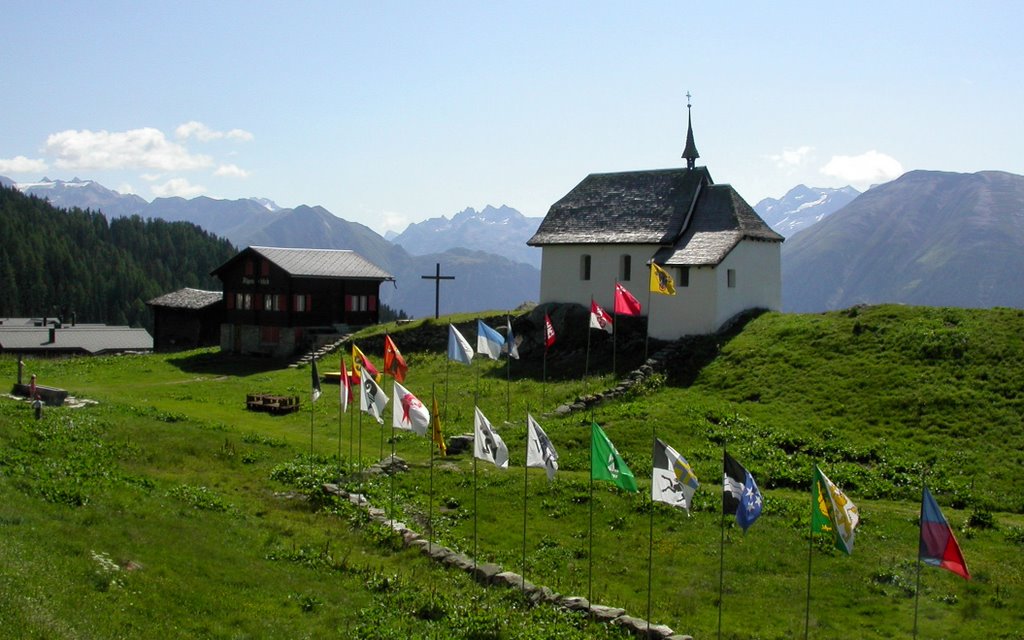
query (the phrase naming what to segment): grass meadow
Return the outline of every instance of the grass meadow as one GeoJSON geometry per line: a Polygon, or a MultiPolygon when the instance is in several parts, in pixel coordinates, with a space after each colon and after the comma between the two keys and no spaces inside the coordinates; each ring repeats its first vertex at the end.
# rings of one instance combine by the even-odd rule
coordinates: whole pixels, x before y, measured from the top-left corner
{"type": "MultiPolygon", "coordinates": [[[[720,565],[722,638],[803,638],[810,562],[809,638],[910,638],[913,631],[921,481],[927,481],[958,537],[973,577],[969,582],[932,566],[921,569],[918,623],[920,638],[1024,638],[1024,421],[1024,312],[1002,309],[984,311],[883,306],[817,315],[763,314],[730,335],[714,338],[714,354],[697,368],[675,363],[628,394],[585,412],[556,416],[556,406],[615,383],[607,372],[583,382],[582,363],[562,367],[543,385],[536,362],[494,362],[478,357],[471,367],[449,362],[441,352],[408,350],[414,331],[444,331],[444,323],[389,328],[411,367],[404,385],[428,404],[437,395],[447,435],[471,432],[474,403],[494,422],[511,453],[507,471],[463,454],[433,459],[426,439],[400,431],[392,443],[411,471],[397,476],[362,479],[354,472],[391,451],[393,433],[354,411],[339,417],[336,387],[325,384],[323,397],[309,409],[310,371],[267,360],[225,357],[214,351],[29,361],[28,373],[98,404],[77,408],[48,408],[37,422],[26,403],[0,399],[0,638],[320,638],[619,638],[621,631],[548,606],[529,607],[515,590],[486,589],[406,548],[363,513],[318,491],[326,480],[366,493],[373,503],[441,543],[522,572],[525,486],[526,577],[567,595],[581,595],[647,617],[649,560],[653,566],[651,620],[700,639],[718,635],[720,565]],[[815,463],[857,503],[862,518],[852,556],[836,553],[824,539],[809,540],[810,478],[815,463]],[[649,500],[652,434],[685,455],[702,484],[690,515],[649,500]],[[745,535],[721,510],[721,460],[724,447],[754,475],[766,499],[764,514],[745,535]],[[638,495],[588,480],[590,421],[600,423],[638,479],[638,495]],[[551,483],[539,468],[524,472],[526,411],[536,416],[559,452],[560,472],[551,483]],[[301,395],[302,411],[282,416],[248,412],[244,396],[256,392],[301,395]]],[[[357,344],[379,365],[379,333],[378,327],[356,336],[357,344]]],[[[320,361],[320,372],[337,369],[337,353],[320,361]]],[[[0,369],[14,372],[14,358],[0,355],[0,369]]]]}

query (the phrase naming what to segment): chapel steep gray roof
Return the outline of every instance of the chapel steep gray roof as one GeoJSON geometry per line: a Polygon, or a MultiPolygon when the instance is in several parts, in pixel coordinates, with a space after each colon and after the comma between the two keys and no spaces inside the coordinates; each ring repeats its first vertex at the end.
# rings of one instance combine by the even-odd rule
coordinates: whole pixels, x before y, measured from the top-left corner
{"type": "Polygon", "coordinates": [[[383,281],[395,279],[392,275],[372,263],[354,251],[346,250],[264,247],[250,246],[211,273],[217,276],[223,269],[249,252],[262,256],[286,272],[293,277],[358,279],[383,281]]]}
{"type": "Polygon", "coordinates": [[[702,185],[712,184],[707,168],[700,167],[692,170],[683,168],[598,174],[589,175],[565,196],[552,206],[535,234],[526,244],[532,246],[563,244],[672,244],[682,231],[693,202],[702,185]]]}
{"type": "Polygon", "coordinates": [[[782,242],[784,238],[769,227],[730,184],[708,185],[701,190],[692,217],[683,234],[671,247],[664,247],[655,253],[652,261],[667,266],[709,266],[719,264],[738,243],[744,239],[773,242],[782,242]]]}

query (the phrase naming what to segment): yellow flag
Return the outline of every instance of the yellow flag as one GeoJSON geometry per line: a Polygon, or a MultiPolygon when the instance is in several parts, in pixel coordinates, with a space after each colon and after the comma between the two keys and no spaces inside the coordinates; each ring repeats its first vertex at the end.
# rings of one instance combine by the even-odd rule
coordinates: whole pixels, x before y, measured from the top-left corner
{"type": "Polygon", "coordinates": [[[434,443],[438,446],[441,456],[446,456],[446,446],[441,427],[440,414],[435,396],[432,401],[431,428],[432,433],[431,438],[434,443]]]}
{"type": "Polygon", "coordinates": [[[657,293],[664,295],[675,295],[676,293],[673,279],[666,270],[653,262],[651,263],[650,286],[650,292],[657,293]]]}

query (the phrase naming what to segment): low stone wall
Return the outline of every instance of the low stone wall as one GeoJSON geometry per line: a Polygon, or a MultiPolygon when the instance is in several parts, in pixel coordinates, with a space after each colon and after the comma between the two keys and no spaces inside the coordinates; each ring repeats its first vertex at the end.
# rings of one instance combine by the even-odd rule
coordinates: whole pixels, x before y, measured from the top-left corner
{"type": "Polygon", "coordinates": [[[374,522],[389,527],[401,536],[405,545],[416,549],[433,560],[451,568],[471,574],[475,580],[485,586],[521,589],[529,602],[535,606],[545,604],[561,607],[569,610],[586,612],[598,621],[622,627],[637,637],[661,640],[693,640],[689,635],[675,634],[673,630],[665,625],[650,624],[646,620],[628,615],[625,609],[590,603],[585,597],[562,595],[545,586],[536,585],[524,579],[520,574],[506,570],[494,563],[479,564],[467,555],[429,541],[399,521],[389,518],[385,510],[372,506],[364,495],[345,491],[335,484],[323,484],[322,488],[324,492],[347,500],[357,507],[365,510],[374,522]]]}

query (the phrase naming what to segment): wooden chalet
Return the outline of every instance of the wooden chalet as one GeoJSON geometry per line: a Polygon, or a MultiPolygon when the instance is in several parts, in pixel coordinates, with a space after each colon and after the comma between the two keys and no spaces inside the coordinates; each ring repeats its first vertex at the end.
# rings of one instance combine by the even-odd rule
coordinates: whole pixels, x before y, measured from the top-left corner
{"type": "Polygon", "coordinates": [[[146,303],[152,309],[154,320],[154,349],[158,351],[170,351],[218,345],[220,338],[220,326],[223,320],[225,305],[222,292],[185,288],[154,298],[146,303]]]}
{"type": "Polygon", "coordinates": [[[285,357],[346,331],[348,327],[365,326],[379,322],[379,285],[395,278],[353,251],[320,249],[258,247],[251,245],[212,272],[223,282],[224,319],[220,328],[220,346],[224,352],[285,357]]]}

